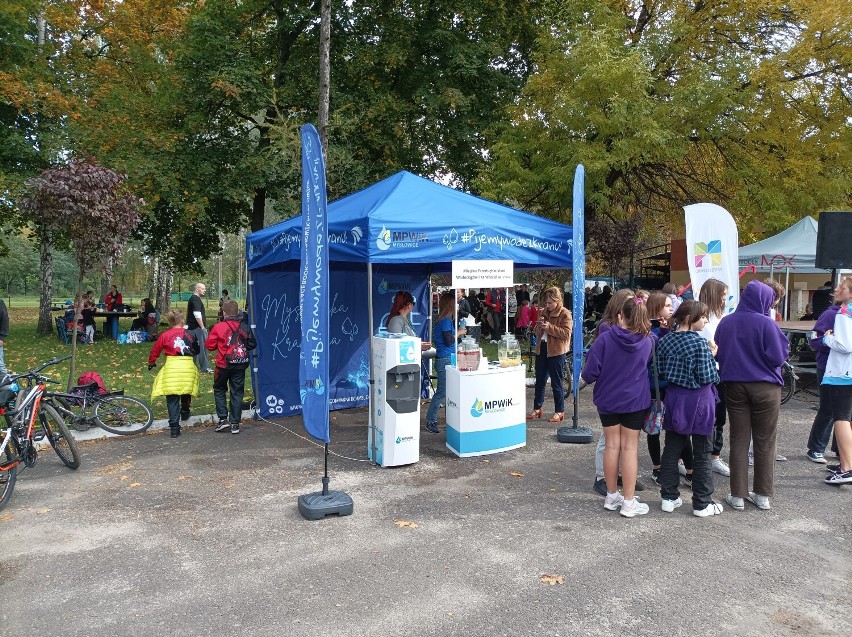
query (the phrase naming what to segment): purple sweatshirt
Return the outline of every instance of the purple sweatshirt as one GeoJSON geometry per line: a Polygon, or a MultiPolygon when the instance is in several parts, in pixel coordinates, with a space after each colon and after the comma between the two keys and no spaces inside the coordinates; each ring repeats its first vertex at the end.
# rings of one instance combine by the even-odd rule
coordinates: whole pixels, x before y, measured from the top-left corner
{"type": "Polygon", "coordinates": [[[821,314],[814,327],[816,334],[816,338],[809,340],[810,348],[816,352],[816,363],[817,369],[824,372],[826,368],[827,360],[831,349],[823,343],[823,337],[828,329],[833,329],[836,315],[841,306],[839,305],[832,305],[821,314]]]}
{"type": "Polygon", "coordinates": [[[717,358],[721,380],[725,382],[767,382],[783,385],[780,369],[789,356],[789,343],[773,319],[766,315],[774,299],[773,289],[760,281],[750,281],[744,290],[736,310],[721,320],[716,330],[715,339],[718,346],[717,358]]]}
{"type": "Polygon", "coordinates": [[[593,394],[593,401],[599,413],[606,414],[620,414],[634,412],[648,408],[651,404],[650,383],[648,373],[648,364],[651,359],[654,337],[630,332],[618,326],[613,326],[600,334],[591,347],[582,371],[582,378],[588,383],[595,383],[593,394]]]}

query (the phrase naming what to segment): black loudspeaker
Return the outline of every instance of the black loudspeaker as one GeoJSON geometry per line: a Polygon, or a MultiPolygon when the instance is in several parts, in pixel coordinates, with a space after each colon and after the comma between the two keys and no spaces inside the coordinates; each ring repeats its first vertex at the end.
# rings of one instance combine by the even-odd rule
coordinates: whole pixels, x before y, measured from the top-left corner
{"type": "Polygon", "coordinates": [[[847,269],[852,268],[852,212],[846,211],[834,211],[830,212],[821,212],[819,216],[818,232],[815,263],[815,267],[829,270],[834,269],[847,269]]]}

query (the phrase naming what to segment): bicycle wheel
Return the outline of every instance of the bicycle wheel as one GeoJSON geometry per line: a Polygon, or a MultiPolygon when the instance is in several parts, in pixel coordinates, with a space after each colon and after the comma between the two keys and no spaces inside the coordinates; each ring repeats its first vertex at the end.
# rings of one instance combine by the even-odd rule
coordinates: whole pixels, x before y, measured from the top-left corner
{"type": "Polygon", "coordinates": [[[17,465],[11,465],[15,460],[17,455],[14,451],[14,442],[11,437],[0,459],[0,510],[3,509],[11,497],[16,480],[17,470],[17,465]]]}
{"type": "Polygon", "coordinates": [[[114,396],[98,400],[95,405],[93,414],[96,423],[108,432],[123,435],[140,433],[146,430],[153,423],[153,416],[149,407],[139,399],[129,396],[114,396]]]}
{"type": "Polygon", "coordinates": [[[787,403],[796,391],[796,379],[795,374],[791,366],[784,364],[781,371],[783,383],[781,395],[781,404],[787,403]]]}
{"type": "Polygon", "coordinates": [[[80,456],[76,443],[65,422],[56,410],[50,404],[42,404],[39,408],[39,421],[45,432],[45,435],[62,462],[71,469],[77,469],[80,465],[80,456]]]}

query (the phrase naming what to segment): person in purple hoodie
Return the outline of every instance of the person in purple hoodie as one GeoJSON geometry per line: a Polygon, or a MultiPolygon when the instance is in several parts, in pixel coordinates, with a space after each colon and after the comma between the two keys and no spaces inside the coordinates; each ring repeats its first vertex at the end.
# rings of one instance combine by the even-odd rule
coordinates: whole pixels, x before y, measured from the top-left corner
{"type": "Polygon", "coordinates": [[[776,295],[771,287],[759,281],[750,281],[746,287],[735,311],[721,320],[716,330],[717,358],[720,376],[725,388],[730,425],[730,479],[731,493],[725,499],[734,509],[743,510],[745,498],[761,509],[770,509],[769,498],[774,495],[774,469],[778,419],[782,386],[781,367],[789,355],[789,343],[775,322],[767,315],[776,295]],[[754,471],[753,492],[748,489],[748,454],[750,438],[754,444],[754,471]]]}
{"type": "Polygon", "coordinates": [[[842,304],[852,302],[852,290],[841,282],[834,291],[834,298],[835,304],[826,309],[819,317],[814,327],[814,337],[810,341],[810,348],[816,352],[816,374],[819,387],[819,407],[814,419],[808,440],[806,457],[811,461],[820,464],[827,464],[824,455],[830,438],[834,423],[829,392],[830,385],[823,385],[823,379],[830,348],[823,343],[823,338],[826,332],[833,329],[836,315],[842,304]]]}
{"type": "Polygon", "coordinates": [[[629,517],[647,514],[650,508],[635,497],[635,486],[638,468],[638,439],[646,413],[651,403],[650,382],[647,369],[653,350],[654,337],[650,335],[650,323],[645,303],[635,296],[623,305],[617,317],[617,324],[599,335],[589,351],[582,373],[583,381],[594,384],[593,399],[603,426],[605,442],[604,467],[607,494],[603,503],[606,510],[619,510],[622,516],[629,517]],[[618,492],[618,477],[620,463],[623,482],[623,495],[618,492]]]}

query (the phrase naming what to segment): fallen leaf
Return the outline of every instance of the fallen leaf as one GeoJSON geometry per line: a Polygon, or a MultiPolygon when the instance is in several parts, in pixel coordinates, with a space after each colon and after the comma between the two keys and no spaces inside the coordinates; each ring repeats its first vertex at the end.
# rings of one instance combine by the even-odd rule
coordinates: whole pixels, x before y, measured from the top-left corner
{"type": "Polygon", "coordinates": [[[418,528],[418,524],[410,521],[402,520],[394,520],[394,524],[398,527],[403,528],[403,527],[414,528],[418,528]]]}
{"type": "Polygon", "coordinates": [[[551,492],[555,492],[558,490],[555,488],[550,488],[549,491],[551,492]]]}
{"type": "Polygon", "coordinates": [[[0,516],[0,520],[5,521],[11,520],[14,516],[16,514],[5,514],[7,515],[0,516]]]}
{"type": "Polygon", "coordinates": [[[129,487],[136,487],[140,486],[140,483],[136,482],[129,484],[129,487]]]}
{"type": "Polygon", "coordinates": [[[52,510],[51,508],[41,508],[43,509],[39,509],[35,512],[40,515],[43,514],[44,514],[52,510]]]}
{"type": "Polygon", "coordinates": [[[182,480],[191,479],[192,477],[193,476],[186,475],[182,475],[177,477],[177,480],[182,480]]]}
{"type": "Polygon", "coordinates": [[[484,463],[488,463],[491,461],[488,459],[482,459],[481,462],[484,463]]]}
{"type": "Polygon", "coordinates": [[[129,477],[125,475],[124,475],[120,477],[120,480],[124,481],[129,479],[129,477]]]}
{"type": "Polygon", "coordinates": [[[525,474],[524,474],[520,472],[511,472],[511,476],[519,478],[525,477],[525,474]]]}
{"type": "Polygon", "coordinates": [[[543,574],[539,579],[541,583],[551,586],[558,585],[556,584],[562,585],[564,582],[564,577],[560,575],[543,574]]]}

